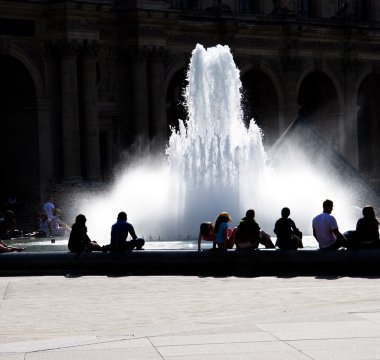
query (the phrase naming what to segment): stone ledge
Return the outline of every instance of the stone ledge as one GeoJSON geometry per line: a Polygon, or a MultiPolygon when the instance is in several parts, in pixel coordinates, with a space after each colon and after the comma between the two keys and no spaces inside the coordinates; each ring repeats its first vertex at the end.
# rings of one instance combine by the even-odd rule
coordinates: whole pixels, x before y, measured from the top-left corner
{"type": "Polygon", "coordinates": [[[149,250],[120,253],[83,253],[79,255],[67,252],[11,253],[0,254],[0,276],[37,275],[64,275],[69,273],[79,275],[110,275],[114,274],[127,275],[178,275],[221,276],[253,276],[268,275],[272,276],[293,275],[366,275],[373,276],[380,275],[380,250],[341,251],[322,252],[317,250],[282,251],[281,250],[261,250],[248,252],[234,251],[221,252],[217,251],[207,251],[199,252],[192,250],[149,250]]]}

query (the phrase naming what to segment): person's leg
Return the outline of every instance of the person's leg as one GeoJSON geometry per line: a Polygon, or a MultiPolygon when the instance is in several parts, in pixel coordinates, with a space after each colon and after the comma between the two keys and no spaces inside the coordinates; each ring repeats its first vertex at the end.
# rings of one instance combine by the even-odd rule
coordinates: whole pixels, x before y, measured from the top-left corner
{"type": "Polygon", "coordinates": [[[137,250],[141,250],[143,247],[145,243],[145,240],[141,238],[139,238],[135,240],[135,245],[136,243],[135,247],[137,250]]]}
{"type": "Polygon", "coordinates": [[[297,244],[297,248],[301,248],[305,247],[303,245],[302,238],[297,235],[293,235],[293,237],[297,244]]]}
{"type": "Polygon", "coordinates": [[[228,228],[230,229],[227,243],[227,247],[228,249],[232,249],[235,244],[235,238],[237,229],[236,227],[232,229],[228,228]]]}
{"type": "Polygon", "coordinates": [[[337,250],[342,247],[346,247],[341,244],[341,243],[342,242],[337,239],[335,243],[327,247],[320,249],[320,250],[324,251],[337,250]]]}
{"type": "Polygon", "coordinates": [[[90,241],[92,242],[88,243],[86,251],[88,252],[97,251],[102,251],[102,247],[94,241],[90,241]]]}
{"type": "Polygon", "coordinates": [[[126,243],[126,248],[127,250],[131,250],[135,249],[137,250],[141,250],[145,243],[144,239],[138,238],[139,239],[128,241],[126,243]]]}
{"type": "Polygon", "coordinates": [[[275,248],[275,246],[271,240],[270,236],[262,230],[260,230],[260,243],[266,247],[264,248],[275,248]]]}

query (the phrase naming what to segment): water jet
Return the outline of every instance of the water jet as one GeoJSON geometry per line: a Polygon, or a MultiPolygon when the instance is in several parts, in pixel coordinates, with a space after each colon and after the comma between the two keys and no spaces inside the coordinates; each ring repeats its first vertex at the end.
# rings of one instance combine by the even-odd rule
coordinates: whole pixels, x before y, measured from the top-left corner
{"type": "MultiPolygon", "coordinates": [[[[304,233],[311,233],[311,218],[321,212],[322,201],[329,197],[335,202],[334,213],[343,231],[354,227],[358,216],[353,209],[364,205],[361,198],[352,192],[356,180],[355,172],[345,173],[347,177],[337,176],[342,169],[312,160],[302,152],[302,141],[307,144],[309,140],[307,133],[300,134],[299,140],[295,140],[295,132],[287,131],[287,137],[281,138],[268,157],[262,142],[262,133],[253,118],[247,126],[243,122],[240,73],[234,62],[230,49],[220,45],[206,49],[200,44],[193,51],[187,75],[188,84],[185,90],[185,104],[188,114],[187,119],[179,119],[179,131],[173,129],[165,152],[154,158],[139,158],[119,174],[111,190],[93,196],[88,195],[75,206],[79,212],[86,214],[89,233],[100,242],[108,243],[111,224],[115,221],[118,212],[124,210],[139,235],[147,239],[184,240],[197,237],[199,224],[204,221],[213,221],[219,212],[227,211],[233,216],[235,227],[248,208],[255,208],[258,223],[268,232],[272,232],[275,220],[279,217],[281,208],[287,205],[292,211],[291,216],[304,233]],[[293,149],[289,143],[300,145],[293,149]]],[[[362,181],[362,188],[367,189],[362,181]]]]}

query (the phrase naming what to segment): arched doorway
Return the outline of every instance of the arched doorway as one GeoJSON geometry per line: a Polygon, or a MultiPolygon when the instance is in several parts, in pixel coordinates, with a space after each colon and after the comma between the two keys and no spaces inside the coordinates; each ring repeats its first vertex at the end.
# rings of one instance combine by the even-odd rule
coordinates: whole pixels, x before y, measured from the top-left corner
{"type": "Polygon", "coordinates": [[[337,90],[329,77],[323,72],[316,71],[311,73],[305,77],[300,87],[298,97],[298,104],[300,108],[300,113],[317,133],[329,144],[337,150],[339,149],[339,108],[337,90]]]}
{"type": "Polygon", "coordinates": [[[246,73],[241,78],[243,89],[243,101],[244,120],[247,126],[250,119],[254,118],[259,127],[262,129],[264,135],[263,138],[264,145],[269,147],[276,141],[279,136],[279,103],[277,93],[272,81],[264,72],[257,70],[251,70],[246,73]]]}
{"type": "Polygon", "coordinates": [[[380,74],[371,74],[364,79],[361,84],[358,91],[358,110],[357,117],[358,139],[359,165],[359,170],[362,172],[378,176],[380,173],[380,163],[379,156],[380,146],[378,145],[378,141],[380,133],[380,106],[379,102],[380,96],[380,74]]]}
{"type": "Polygon", "coordinates": [[[166,101],[166,106],[168,126],[168,138],[171,133],[170,128],[174,127],[174,128],[178,130],[178,119],[187,120],[187,113],[186,109],[184,105],[184,92],[187,85],[186,74],[186,69],[184,68],[175,73],[170,82],[168,87],[166,101]]]}
{"type": "Polygon", "coordinates": [[[0,194],[3,207],[7,206],[6,202],[9,196],[16,197],[18,204],[18,216],[28,212],[29,205],[39,203],[40,194],[39,145],[35,87],[31,76],[26,67],[17,59],[9,55],[0,55],[0,120],[1,124],[0,139],[0,160],[3,185],[0,189],[0,194]]]}

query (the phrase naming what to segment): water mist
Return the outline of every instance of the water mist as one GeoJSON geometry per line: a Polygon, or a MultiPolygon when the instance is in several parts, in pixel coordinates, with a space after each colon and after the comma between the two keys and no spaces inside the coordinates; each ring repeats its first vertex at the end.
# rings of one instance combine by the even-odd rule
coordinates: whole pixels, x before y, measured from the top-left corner
{"type": "Polygon", "coordinates": [[[270,234],[283,206],[291,207],[291,216],[304,233],[310,233],[311,218],[320,212],[323,200],[330,198],[335,201],[334,213],[341,225],[339,215],[350,223],[344,226],[351,228],[355,225],[345,214],[352,201],[344,187],[329,176],[325,177],[307,161],[303,162],[298,155],[291,168],[284,163],[273,169],[263,147],[261,131],[252,118],[248,128],[243,122],[240,73],[235,64],[229,47],[220,45],[207,49],[198,44],[193,51],[187,75],[188,85],[185,91],[185,103],[189,118],[179,121],[179,131],[173,130],[166,150],[158,160],[141,158],[120,173],[112,189],[96,196],[88,196],[78,204],[77,209],[86,215],[90,237],[102,243],[108,243],[110,228],[119,211],[126,211],[130,222],[134,225],[138,235],[146,239],[179,240],[197,237],[199,224],[204,221],[213,221],[220,211],[228,211],[234,220],[231,226],[235,226],[248,208],[256,209],[257,221],[270,234]]]}

